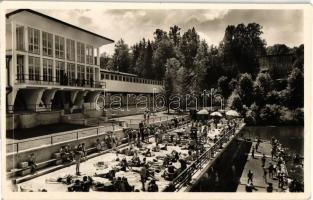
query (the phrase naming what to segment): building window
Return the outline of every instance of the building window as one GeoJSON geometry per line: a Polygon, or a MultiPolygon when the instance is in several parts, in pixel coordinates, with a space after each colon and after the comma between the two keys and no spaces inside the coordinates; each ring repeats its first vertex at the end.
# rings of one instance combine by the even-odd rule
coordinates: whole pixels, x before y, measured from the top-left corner
{"type": "Polygon", "coordinates": [[[24,80],[24,60],[23,58],[25,57],[18,55],[17,58],[17,80],[24,80]]]}
{"type": "Polygon", "coordinates": [[[110,80],[110,78],[109,74],[106,74],[106,79],[109,80],[110,80]]]}
{"type": "Polygon", "coordinates": [[[67,71],[68,81],[70,85],[74,85],[75,83],[75,64],[71,63],[67,63],[67,71]]]}
{"type": "Polygon", "coordinates": [[[86,45],[86,63],[92,65],[93,65],[93,46],[89,45],[86,45]]]}
{"type": "Polygon", "coordinates": [[[58,58],[63,59],[65,58],[64,47],[65,44],[63,43],[65,43],[64,38],[59,36],[55,36],[55,57],[58,58]]]}
{"type": "Polygon", "coordinates": [[[85,63],[85,44],[78,42],[77,43],[77,62],[84,63],[85,63]]]}
{"type": "Polygon", "coordinates": [[[66,52],[67,56],[67,60],[71,61],[75,61],[75,41],[70,39],[67,39],[66,42],[66,46],[67,50],[66,52]]]}
{"type": "Polygon", "coordinates": [[[18,26],[17,24],[16,29],[16,48],[17,50],[21,50],[23,51],[25,50],[24,45],[25,44],[24,41],[24,27],[22,26],[18,26]]]}
{"type": "Polygon", "coordinates": [[[52,74],[53,64],[53,60],[47,59],[43,59],[43,81],[53,82],[52,81],[52,74]]]}
{"type": "Polygon", "coordinates": [[[87,65],[86,70],[86,80],[88,84],[92,87],[93,85],[94,80],[93,79],[93,67],[88,67],[87,65]]]}
{"type": "Polygon", "coordinates": [[[39,54],[40,52],[40,32],[39,30],[28,27],[28,51],[35,54],[39,54]]]}
{"type": "Polygon", "coordinates": [[[37,57],[35,57],[29,56],[29,80],[34,80],[39,81],[40,79],[40,59],[37,57]]]}
{"type": "Polygon", "coordinates": [[[83,65],[77,65],[77,76],[78,80],[79,80],[77,84],[81,86],[84,86],[85,84],[85,66],[83,65]]]}
{"type": "Polygon", "coordinates": [[[53,55],[53,35],[51,33],[43,32],[42,33],[42,46],[43,54],[44,56],[48,56],[52,57],[53,55]]]}
{"type": "Polygon", "coordinates": [[[104,74],[101,73],[101,80],[103,80],[105,78],[104,74]]]}
{"type": "Polygon", "coordinates": [[[56,82],[57,82],[62,84],[63,82],[64,75],[65,71],[65,64],[64,62],[56,61],[56,67],[55,65],[56,69],[56,82]]]}

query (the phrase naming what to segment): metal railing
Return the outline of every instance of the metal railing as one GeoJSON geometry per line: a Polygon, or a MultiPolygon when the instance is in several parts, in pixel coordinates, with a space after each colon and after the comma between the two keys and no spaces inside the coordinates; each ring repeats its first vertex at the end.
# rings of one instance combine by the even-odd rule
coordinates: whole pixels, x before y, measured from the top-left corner
{"type": "Polygon", "coordinates": [[[9,153],[17,152],[29,149],[34,148],[45,146],[49,146],[69,141],[76,141],[80,139],[95,136],[102,135],[109,131],[113,131],[117,130],[117,126],[113,123],[109,123],[107,124],[112,124],[107,126],[92,127],[76,130],[64,132],[52,135],[53,136],[40,136],[36,138],[22,140],[22,141],[15,142],[6,144],[6,152],[9,153]]]}
{"type": "Polygon", "coordinates": [[[165,190],[166,191],[177,191],[179,190],[191,181],[193,175],[203,168],[203,167],[210,159],[214,157],[214,155],[217,151],[224,143],[228,142],[231,136],[234,135],[236,130],[231,130],[226,133],[212,146],[202,154],[201,153],[200,157],[196,160],[188,167],[183,171],[175,178],[174,179],[165,190]]]}
{"type": "Polygon", "coordinates": [[[16,81],[19,83],[29,83],[41,85],[48,85],[67,86],[79,87],[96,88],[100,88],[105,87],[105,82],[101,81],[97,81],[90,79],[91,80],[70,78],[55,77],[48,75],[41,76],[39,75],[19,74],[16,74],[16,81]]]}

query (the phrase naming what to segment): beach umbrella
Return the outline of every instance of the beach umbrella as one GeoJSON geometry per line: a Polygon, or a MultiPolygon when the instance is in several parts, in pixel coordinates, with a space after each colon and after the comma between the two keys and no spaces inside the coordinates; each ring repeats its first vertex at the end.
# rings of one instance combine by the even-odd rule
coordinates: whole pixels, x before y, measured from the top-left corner
{"type": "Polygon", "coordinates": [[[230,110],[226,112],[226,116],[233,117],[239,117],[240,115],[237,111],[233,110],[230,110]]]}
{"type": "Polygon", "coordinates": [[[205,109],[203,109],[199,111],[198,110],[197,115],[209,115],[209,112],[205,109]]]}
{"type": "Polygon", "coordinates": [[[216,111],[212,113],[211,112],[210,116],[215,117],[222,117],[222,114],[220,112],[216,111]]]}

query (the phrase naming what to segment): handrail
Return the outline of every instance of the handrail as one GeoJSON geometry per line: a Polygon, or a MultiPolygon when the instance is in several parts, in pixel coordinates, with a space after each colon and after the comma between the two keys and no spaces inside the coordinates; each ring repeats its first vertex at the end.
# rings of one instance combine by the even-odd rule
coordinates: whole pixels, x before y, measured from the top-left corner
{"type": "Polygon", "coordinates": [[[175,178],[172,181],[169,185],[165,190],[173,191],[178,190],[180,190],[185,184],[191,180],[192,176],[201,169],[204,163],[211,159],[212,155],[212,153],[214,154],[219,147],[227,141],[228,141],[229,137],[235,133],[237,129],[232,129],[227,132],[212,146],[202,154],[201,153],[200,157],[196,160],[188,167],[183,171],[175,178]]]}
{"type": "Polygon", "coordinates": [[[91,79],[89,80],[85,79],[73,78],[64,78],[59,77],[59,80],[55,80],[58,78],[50,75],[43,75],[23,74],[16,74],[16,80],[18,83],[22,83],[33,82],[40,84],[50,84],[64,86],[86,87],[95,88],[100,88],[103,86],[105,86],[105,82],[103,81],[96,81],[91,79]]]}

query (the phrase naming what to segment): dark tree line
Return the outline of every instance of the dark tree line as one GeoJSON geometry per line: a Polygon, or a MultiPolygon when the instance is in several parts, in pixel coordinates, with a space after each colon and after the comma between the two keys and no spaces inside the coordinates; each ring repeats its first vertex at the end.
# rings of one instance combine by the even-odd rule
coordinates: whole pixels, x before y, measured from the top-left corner
{"type": "Polygon", "coordinates": [[[277,122],[285,117],[289,119],[297,115],[301,117],[299,110],[303,107],[303,68],[304,46],[290,48],[283,44],[278,44],[271,46],[266,46],[266,42],[262,37],[262,26],[256,23],[230,25],[226,28],[223,40],[216,46],[207,44],[207,41],[201,39],[195,28],[191,28],[182,33],[180,27],[175,25],[170,27],[168,31],[156,29],[154,33],[154,40],[149,40],[144,38],[135,44],[129,47],[122,39],[116,43],[114,53],[111,57],[106,55],[101,56],[101,66],[108,69],[137,74],[141,77],[146,78],[165,81],[165,89],[164,94],[169,97],[171,94],[182,95],[190,94],[201,99],[202,92],[211,88],[217,88],[218,91],[228,102],[229,107],[236,109],[243,113],[253,123],[259,122],[266,123],[266,120],[275,117],[268,114],[270,112],[283,112],[287,113],[294,112],[293,116],[279,113],[280,118],[277,122]],[[259,57],[267,55],[276,55],[279,54],[290,54],[293,56],[292,71],[289,72],[288,79],[281,82],[274,80],[275,76],[270,71],[261,72],[259,64],[259,57]],[[253,116],[259,112],[263,112],[262,116],[253,116]]]}

